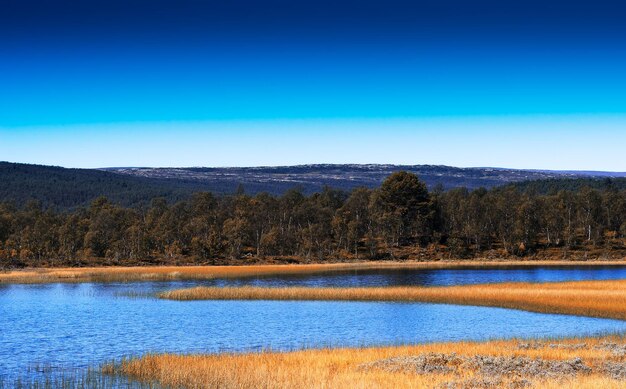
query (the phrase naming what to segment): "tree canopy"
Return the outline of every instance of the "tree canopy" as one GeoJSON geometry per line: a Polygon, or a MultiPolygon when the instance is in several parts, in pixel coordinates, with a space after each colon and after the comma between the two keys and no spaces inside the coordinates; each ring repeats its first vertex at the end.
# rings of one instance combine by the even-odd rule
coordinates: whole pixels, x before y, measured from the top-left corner
{"type": "Polygon", "coordinates": [[[54,210],[35,201],[19,206],[0,203],[0,267],[76,265],[95,264],[213,263],[250,258],[282,258],[303,260],[409,258],[423,255],[429,258],[467,258],[483,256],[534,256],[547,252],[560,258],[572,256],[623,256],[626,251],[626,191],[613,186],[601,189],[586,186],[576,190],[562,190],[545,194],[511,187],[471,190],[460,188],[445,192],[441,190],[428,191],[424,183],[411,173],[399,172],[391,175],[377,189],[357,188],[349,193],[327,187],[309,196],[294,188],[280,196],[262,193],[251,196],[242,191],[231,195],[216,195],[206,192],[195,193],[187,199],[174,202],[156,196],[148,206],[139,208],[124,207],[104,197],[95,198],[88,207],[76,208],[70,212],[54,210]]]}

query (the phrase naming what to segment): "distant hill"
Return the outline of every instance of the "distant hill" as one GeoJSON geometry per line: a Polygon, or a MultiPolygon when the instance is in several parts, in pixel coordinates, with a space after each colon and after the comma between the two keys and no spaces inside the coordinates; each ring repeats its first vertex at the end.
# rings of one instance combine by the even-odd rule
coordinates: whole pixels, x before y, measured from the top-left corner
{"type": "Polygon", "coordinates": [[[59,167],[0,162],[0,202],[8,202],[20,207],[31,200],[38,200],[46,207],[52,207],[60,209],[69,209],[90,204],[92,200],[102,195],[108,197],[112,201],[125,206],[139,206],[149,204],[152,198],[159,197],[164,197],[171,201],[179,200],[187,197],[195,191],[211,189],[206,184],[199,182],[184,182],[176,180],[165,180],[137,177],[92,169],[70,169],[59,167]]]}
{"type": "Polygon", "coordinates": [[[60,167],[0,162],[0,202],[11,202],[20,207],[30,200],[39,200],[44,206],[62,209],[70,209],[86,205],[99,196],[104,195],[114,202],[126,206],[138,207],[149,204],[154,197],[163,197],[170,201],[176,201],[187,198],[194,192],[209,191],[219,194],[233,194],[241,184],[248,195],[263,192],[279,195],[296,186],[308,194],[319,191],[325,186],[348,191],[359,186],[376,187],[392,172],[404,170],[416,173],[431,188],[440,184],[446,189],[463,186],[473,189],[480,187],[491,187],[529,181],[529,184],[519,184],[521,189],[532,189],[543,192],[549,190],[548,185],[554,186],[574,187],[584,182],[599,185],[611,177],[620,185],[626,181],[617,178],[626,177],[626,173],[591,172],[532,171],[492,168],[460,168],[444,166],[420,165],[407,166],[397,165],[311,165],[276,167],[224,168],[139,168],[69,169],[60,167]]]}
{"type": "Polygon", "coordinates": [[[272,167],[217,168],[109,168],[103,170],[135,177],[173,179],[206,183],[217,193],[233,193],[239,184],[243,185],[247,193],[267,192],[279,194],[297,185],[306,193],[312,193],[320,190],[325,186],[346,190],[361,186],[373,188],[378,186],[387,176],[396,171],[403,170],[415,173],[431,188],[441,184],[446,189],[457,187],[466,187],[472,189],[483,187],[488,188],[517,182],[569,178],[587,178],[591,179],[611,177],[626,177],[626,173],[531,170],[524,170],[493,168],[462,168],[434,165],[359,165],[347,164],[341,165],[318,164],[294,166],[272,167]]]}

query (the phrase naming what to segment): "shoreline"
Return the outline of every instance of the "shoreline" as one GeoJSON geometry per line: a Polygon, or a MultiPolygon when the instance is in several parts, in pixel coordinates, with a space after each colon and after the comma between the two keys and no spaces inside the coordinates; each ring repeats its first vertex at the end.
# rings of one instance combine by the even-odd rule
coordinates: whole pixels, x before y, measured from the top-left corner
{"type": "Polygon", "coordinates": [[[142,382],[156,382],[169,387],[248,388],[266,387],[279,388],[305,387],[316,388],[339,388],[348,387],[371,388],[416,388],[420,387],[439,388],[463,388],[486,387],[519,388],[533,387],[550,388],[622,388],[626,377],[626,339],[623,334],[555,339],[522,340],[518,339],[473,342],[448,342],[398,346],[310,349],[286,352],[231,353],[182,355],[176,354],[150,354],[103,366],[103,374],[124,376],[142,382]]]}
{"type": "Polygon", "coordinates": [[[555,260],[471,260],[419,261],[377,261],[293,264],[253,264],[182,266],[131,266],[93,267],[31,268],[15,270],[0,271],[0,284],[21,283],[60,283],[105,282],[158,281],[184,280],[263,276],[287,274],[321,274],[326,272],[360,270],[411,269],[435,270],[440,269],[520,268],[529,267],[597,267],[626,266],[626,258],[621,260],[597,260],[577,261],[555,260]]]}

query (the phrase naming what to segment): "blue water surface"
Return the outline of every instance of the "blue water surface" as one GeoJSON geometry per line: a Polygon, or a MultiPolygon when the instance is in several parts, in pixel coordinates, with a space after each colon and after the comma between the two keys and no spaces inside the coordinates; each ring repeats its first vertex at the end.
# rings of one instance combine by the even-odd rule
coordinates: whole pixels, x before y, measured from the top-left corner
{"type": "Polygon", "coordinates": [[[307,274],[277,275],[229,279],[208,280],[203,283],[218,286],[237,286],[248,285],[272,287],[295,286],[322,287],[357,287],[380,286],[444,286],[474,284],[512,282],[552,282],[590,280],[626,279],[626,266],[534,266],[530,267],[511,267],[436,269],[364,269],[307,274]]]}
{"type": "Polygon", "coordinates": [[[0,285],[0,379],[9,380],[22,374],[34,365],[86,367],[126,356],[135,356],[150,352],[198,353],[229,351],[288,350],[307,347],[342,346],[360,346],[519,337],[555,337],[596,334],[626,331],[626,322],[622,321],[562,315],[540,314],[508,309],[419,303],[277,301],[196,301],[184,302],[161,300],[152,297],[158,291],[201,284],[281,286],[290,285],[323,286],[449,285],[509,281],[548,281],[626,278],[625,267],[608,267],[604,268],[563,268],[452,270],[408,270],[337,272],[329,274],[195,281],[18,285],[0,285]]]}

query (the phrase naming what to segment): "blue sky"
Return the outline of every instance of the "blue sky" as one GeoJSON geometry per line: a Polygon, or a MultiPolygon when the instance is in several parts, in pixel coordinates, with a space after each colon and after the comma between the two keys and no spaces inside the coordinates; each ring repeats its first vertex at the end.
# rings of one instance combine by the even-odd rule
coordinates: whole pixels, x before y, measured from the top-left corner
{"type": "Polygon", "coordinates": [[[619,154],[626,141],[626,7],[609,1],[433,1],[233,1],[97,0],[86,2],[21,0],[3,3],[0,23],[0,160],[61,165],[71,167],[131,166],[238,166],[313,163],[425,163],[472,166],[626,171],[626,159],[619,154]]]}
{"type": "Polygon", "coordinates": [[[623,152],[626,141],[626,117],[604,115],[526,116],[490,116],[393,119],[312,119],[137,123],[117,123],[52,127],[48,126],[1,130],[0,153],[9,160],[74,167],[147,166],[251,166],[318,163],[322,162],[345,163],[442,164],[456,166],[500,166],[516,168],[625,171],[623,152]]]}

